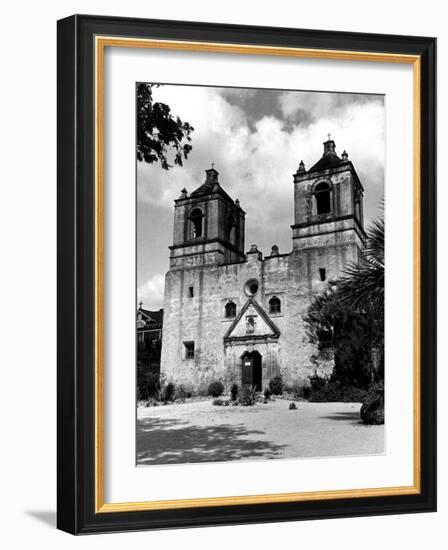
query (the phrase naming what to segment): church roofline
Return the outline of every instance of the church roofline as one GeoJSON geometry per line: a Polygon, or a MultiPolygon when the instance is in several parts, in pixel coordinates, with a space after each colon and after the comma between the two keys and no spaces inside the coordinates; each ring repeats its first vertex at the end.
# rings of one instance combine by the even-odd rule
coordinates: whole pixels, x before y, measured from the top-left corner
{"type": "Polygon", "coordinates": [[[328,176],[335,173],[342,172],[348,169],[352,172],[358,185],[359,185],[362,192],[364,193],[364,188],[353,164],[350,160],[346,160],[336,165],[320,170],[315,170],[311,169],[307,171],[301,172],[296,172],[293,176],[295,181],[304,181],[308,179],[316,179],[316,178],[328,176]]]}
{"type": "Polygon", "coordinates": [[[231,202],[234,207],[244,213],[239,203],[238,199],[233,200],[221,186],[218,179],[219,173],[214,167],[213,162],[211,168],[205,170],[206,174],[205,182],[191,192],[189,196],[187,194],[187,190],[184,188],[180,197],[173,202],[177,203],[180,201],[186,201],[190,200],[195,201],[200,198],[202,199],[218,195],[220,195],[227,201],[231,202]]]}
{"type": "Polygon", "coordinates": [[[219,191],[214,191],[208,194],[196,196],[181,197],[174,200],[176,206],[180,205],[193,204],[200,202],[205,202],[219,198],[225,199],[227,202],[231,202],[233,207],[238,210],[241,215],[245,216],[246,213],[244,209],[231,198],[222,187],[219,187],[219,191]]]}
{"type": "Polygon", "coordinates": [[[272,255],[265,256],[263,257],[263,261],[266,260],[270,260],[276,258],[280,258],[287,257],[291,255],[291,252],[287,252],[289,253],[280,253],[272,255]]]}

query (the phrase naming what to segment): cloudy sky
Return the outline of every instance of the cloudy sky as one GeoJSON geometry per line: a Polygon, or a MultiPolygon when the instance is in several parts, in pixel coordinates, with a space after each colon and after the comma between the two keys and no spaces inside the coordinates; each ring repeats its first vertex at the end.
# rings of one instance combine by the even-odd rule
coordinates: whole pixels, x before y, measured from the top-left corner
{"type": "Polygon", "coordinates": [[[153,89],[153,100],[167,103],[174,114],[191,124],[196,129],[192,134],[193,150],[183,167],[173,167],[168,171],[161,169],[160,165],[137,162],[137,296],[148,310],[163,307],[164,276],[169,266],[169,246],[172,242],[174,202],[184,186],[190,193],[204,182],[206,169],[213,163],[218,171],[220,184],[234,199],[239,198],[242,207],[246,212],[246,250],[254,243],[267,255],[273,244],[278,244],[281,254],[292,249],[291,226],[293,222],[293,175],[302,159],[307,170],[322,156],[323,144],[329,132],[336,143],[336,150],[339,155],[346,149],[365,188],[364,207],[366,226],[378,213],[378,205],[383,195],[385,151],[384,118],[384,96],[373,95],[303,91],[288,91],[164,85],[153,89]]]}

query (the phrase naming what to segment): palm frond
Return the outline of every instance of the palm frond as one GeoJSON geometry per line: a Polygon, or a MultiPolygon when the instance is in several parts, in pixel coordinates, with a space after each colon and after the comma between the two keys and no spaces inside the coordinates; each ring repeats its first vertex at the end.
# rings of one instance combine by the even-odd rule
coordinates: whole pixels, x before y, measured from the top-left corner
{"type": "Polygon", "coordinates": [[[345,271],[345,276],[338,282],[338,294],[340,302],[351,305],[355,310],[375,315],[381,315],[384,307],[384,266],[383,266],[364,257],[356,264],[348,265],[345,271]]]}
{"type": "Polygon", "coordinates": [[[384,257],[385,235],[385,227],[383,218],[379,218],[373,221],[367,232],[367,244],[363,255],[375,262],[384,266],[384,257]]]}
{"type": "Polygon", "coordinates": [[[344,272],[344,276],[338,281],[338,299],[342,303],[351,305],[356,310],[376,316],[383,316],[384,310],[384,246],[385,240],[384,233],[385,229],[384,222],[384,218],[379,218],[374,221],[367,232],[367,240],[366,247],[359,261],[348,265],[344,272]]]}

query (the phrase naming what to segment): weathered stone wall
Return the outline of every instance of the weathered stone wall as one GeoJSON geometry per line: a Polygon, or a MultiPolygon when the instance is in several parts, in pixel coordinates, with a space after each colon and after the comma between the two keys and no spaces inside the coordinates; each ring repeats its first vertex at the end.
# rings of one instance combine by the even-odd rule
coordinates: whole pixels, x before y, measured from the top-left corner
{"type": "Polygon", "coordinates": [[[211,195],[197,198],[187,197],[176,200],[174,219],[173,244],[171,256],[176,257],[198,253],[198,248],[211,245],[219,249],[219,254],[214,256],[213,261],[218,264],[240,262],[244,256],[245,212],[229,198],[217,192],[211,195]],[[203,231],[201,238],[193,238],[190,219],[191,212],[198,208],[203,214],[203,231]],[[233,216],[235,223],[235,234],[233,243],[229,242],[228,222],[229,216],[233,216]]]}
{"type": "Polygon", "coordinates": [[[277,341],[257,342],[249,342],[245,343],[239,343],[225,346],[225,362],[224,383],[228,389],[232,383],[237,383],[240,387],[242,379],[242,356],[247,352],[258,351],[262,357],[262,381],[263,387],[267,386],[270,379],[280,374],[279,361],[279,345],[277,341]]]}
{"type": "Polygon", "coordinates": [[[315,173],[295,174],[294,198],[295,216],[295,224],[309,224],[327,219],[337,218],[353,214],[355,212],[354,203],[355,187],[359,186],[356,174],[351,164],[347,164],[336,168],[332,168],[315,173]],[[313,194],[315,187],[321,182],[327,182],[331,189],[331,213],[318,215],[313,194]]]}
{"type": "MultiPolygon", "coordinates": [[[[352,164],[345,162],[339,167],[317,173],[299,173],[295,175],[295,223],[293,227],[293,251],[288,254],[276,254],[265,257],[255,248],[244,256],[244,211],[226,195],[213,193],[208,197],[178,199],[176,203],[174,244],[171,248],[170,271],[166,274],[161,369],[168,379],[197,389],[204,388],[214,379],[220,379],[229,388],[232,382],[241,383],[241,359],[244,352],[258,351],[262,357],[262,384],[265,388],[272,377],[280,374],[286,384],[306,384],[316,368],[313,357],[318,351],[308,342],[303,319],[315,295],[323,291],[331,280],[340,276],[347,263],[357,261],[365,237],[361,222],[355,218],[354,192],[363,193],[352,164]],[[237,316],[249,299],[244,286],[251,279],[258,281],[258,290],[253,298],[265,313],[258,313],[253,307],[243,315],[259,316],[254,333],[244,335],[244,325],[234,326],[234,320],[225,317],[225,305],[230,299],[236,304],[237,316]],[[192,207],[200,205],[205,215],[205,232],[203,238],[191,241],[188,235],[188,217],[192,207]],[[313,190],[320,181],[327,181],[331,188],[331,213],[317,214],[313,190]],[[229,212],[238,216],[238,230],[235,246],[226,241],[225,224],[229,212]],[[281,300],[281,312],[269,313],[269,301],[274,295],[281,300]],[[279,334],[271,335],[262,317],[266,314],[275,325],[279,334]],[[195,349],[194,358],[186,358],[185,342],[194,342],[195,349]],[[230,328],[236,332],[229,338],[230,328]]],[[[318,372],[331,373],[332,361],[318,366],[318,372]]]]}
{"type": "MultiPolygon", "coordinates": [[[[262,355],[263,375],[263,386],[267,385],[271,377],[280,373],[287,384],[306,383],[315,368],[310,358],[317,351],[307,340],[303,319],[311,302],[313,294],[320,291],[327,284],[320,281],[318,266],[323,265],[330,269],[327,263],[329,259],[320,257],[316,248],[284,255],[262,259],[256,254],[248,254],[247,262],[221,266],[200,266],[192,265],[186,268],[169,270],[166,277],[164,326],[162,352],[162,369],[168,379],[197,388],[208,384],[212,379],[219,379],[228,384],[241,379],[241,357],[245,351],[257,350],[262,355]],[[237,306],[237,315],[248,299],[244,289],[246,281],[256,279],[259,283],[259,289],[254,298],[276,325],[281,335],[277,341],[259,343],[251,341],[225,344],[224,338],[234,320],[225,318],[225,304],[231,299],[237,306]],[[281,312],[269,314],[269,299],[276,295],[281,301],[281,312]],[[195,356],[191,359],[186,359],[184,342],[195,342],[195,356]],[[193,287],[194,297],[190,296],[188,287],[193,287]]],[[[263,320],[256,324],[262,332],[263,320]]],[[[339,256],[335,251],[334,258],[339,256]]]]}

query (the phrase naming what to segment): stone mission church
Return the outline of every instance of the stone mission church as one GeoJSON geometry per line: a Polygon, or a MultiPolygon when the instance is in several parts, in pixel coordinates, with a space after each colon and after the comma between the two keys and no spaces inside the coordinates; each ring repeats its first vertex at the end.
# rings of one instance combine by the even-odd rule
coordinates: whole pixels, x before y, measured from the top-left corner
{"type": "Polygon", "coordinates": [[[206,181],[189,195],[184,188],[175,203],[173,244],[170,248],[170,268],[166,275],[161,370],[166,379],[198,389],[206,387],[213,380],[221,380],[228,390],[232,383],[254,385],[263,390],[274,376],[281,375],[285,384],[305,383],[317,367],[310,359],[317,351],[307,340],[303,319],[314,296],[325,288],[329,281],[338,277],[348,262],[357,261],[365,242],[363,223],[363,187],[346,152],[339,157],[335,149],[335,143],[330,137],[324,144],[323,156],[307,171],[302,160],[294,177],[294,223],[292,227],[292,252],[280,253],[276,244],[265,257],[254,243],[245,252],[245,213],[241,204],[228,195],[218,180],[218,172],[213,168],[206,170],[206,181]]]}

